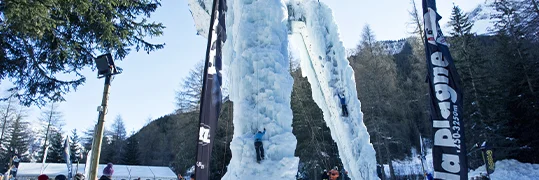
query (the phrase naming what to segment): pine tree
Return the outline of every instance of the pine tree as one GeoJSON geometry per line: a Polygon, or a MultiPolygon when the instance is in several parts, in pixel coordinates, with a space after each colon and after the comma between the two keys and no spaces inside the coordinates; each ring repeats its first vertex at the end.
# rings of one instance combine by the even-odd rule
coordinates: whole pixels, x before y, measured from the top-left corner
{"type": "Polygon", "coordinates": [[[301,76],[301,69],[296,69],[291,72],[294,82],[291,100],[291,108],[293,112],[293,132],[298,142],[296,148],[295,155],[300,158],[300,164],[302,164],[299,169],[300,172],[306,174],[310,177],[317,177],[322,170],[331,168],[340,164],[341,160],[339,159],[338,150],[323,116],[322,111],[314,101],[312,95],[311,86],[306,78],[301,76]]]}
{"type": "MultiPolygon", "coordinates": [[[[29,160],[29,154],[26,153],[29,147],[30,142],[30,134],[28,131],[28,123],[24,119],[26,116],[25,108],[19,107],[16,114],[14,114],[14,118],[6,128],[5,140],[6,142],[4,148],[6,149],[0,153],[2,153],[2,157],[1,161],[2,165],[9,164],[13,156],[18,155],[21,161],[28,162],[29,160]]],[[[9,167],[5,166],[2,166],[3,170],[1,171],[3,172],[9,167]]]]}
{"type": "Polygon", "coordinates": [[[77,133],[77,129],[73,129],[72,131],[72,135],[70,137],[70,150],[71,154],[70,158],[72,163],[80,162],[81,160],[82,153],[82,149],[80,145],[80,138],[77,133]]]}
{"type": "Polygon", "coordinates": [[[535,43],[539,43],[539,1],[537,0],[520,0],[515,2],[515,4],[519,7],[519,11],[520,10],[518,14],[522,17],[522,22],[520,25],[526,37],[526,38],[535,43]]]}
{"type": "Polygon", "coordinates": [[[15,114],[16,110],[15,105],[17,104],[14,98],[10,98],[6,100],[8,101],[1,101],[0,108],[0,116],[1,120],[0,125],[1,129],[0,140],[0,172],[5,172],[9,167],[9,165],[8,165],[11,154],[7,146],[8,144],[6,140],[7,136],[8,138],[8,134],[9,124],[13,121],[15,114]]]}
{"type": "Polygon", "coordinates": [[[124,152],[125,152],[122,159],[123,164],[130,165],[140,165],[139,159],[139,155],[138,146],[139,146],[138,141],[136,135],[135,137],[133,132],[132,135],[127,139],[125,148],[124,152]]]}
{"type": "MultiPolygon", "coordinates": [[[[113,148],[113,146],[111,142],[111,137],[109,136],[104,136],[102,140],[101,151],[100,158],[99,160],[100,164],[105,164],[110,163],[119,164],[114,159],[116,151],[113,148]]],[[[105,133],[109,134],[107,132],[107,131],[105,133]]]]}
{"type": "Polygon", "coordinates": [[[176,99],[177,111],[178,113],[185,112],[195,111],[199,110],[200,101],[201,97],[201,92],[203,84],[204,65],[204,61],[199,61],[194,68],[190,70],[188,75],[181,84],[181,89],[176,92],[176,99]]]}
{"type": "Polygon", "coordinates": [[[526,87],[529,92],[527,93],[534,95],[537,90],[537,86],[536,79],[538,79],[537,71],[538,67],[536,58],[530,57],[531,53],[529,53],[531,44],[529,39],[525,39],[526,35],[523,26],[523,17],[519,13],[522,7],[518,4],[516,0],[502,0],[498,1],[494,1],[492,5],[498,13],[495,13],[492,17],[497,35],[501,38],[501,40],[506,42],[503,52],[508,52],[506,56],[512,61],[510,68],[514,69],[513,73],[517,79],[512,79],[512,81],[525,81],[521,86],[526,87]]]}
{"type": "MultiPolygon", "coordinates": [[[[499,120],[493,112],[503,112],[503,100],[497,98],[496,89],[500,88],[492,77],[495,76],[490,65],[489,58],[485,54],[479,40],[485,37],[476,36],[470,32],[473,22],[467,18],[467,14],[462,12],[458,6],[454,6],[450,23],[453,27],[452,38],[448,38],[451,43],[450,49],[456,66],[461,79],[461,83],[464,99],[463,116],[463,122],[466,122],[465,131],[467,135],[466,142],[468,147],[472,147],[475,144],[485,141],[495,145],[503,144],[503,141],[508,141],[500,131],[508,126],[496,126],[499,124],[504,124],[504,122],[499,120]],[[491,109],[498,109],[493,111],[491,109]]],[[[469,160],[469,166],[473,168],[483,165],[480,153],[471,153],[469,160]]],[[[502,155],[497,153],[497,157],[505,157],[502,155]]]]}
{"type": "Polygon", "coordinates": [[[110,133],[112,133],[111,136],[111,147],[110,151],[112,160],[111,162],[116,163],[121,163],[123,157],[125,144],[126,136],[125,124],[124,123],[122,118],[119,114],[114,121],[112,125],[110,133]]]}
{"type": "Polygon", "coordinates": [[[94,132],[94,126],[91,127],[93,128],[90,128],[85,131],[84,130],[84,135],[81,141],[82,147],[83,147],[83,151],[81,152],[83,157],[82,158],[81,162],[86,162],[87,160],[87,156],[92,147],[94,132]]]}
{"type": "Polygon", "coordinates": [[[7,150],[4,146],[6,132],[8,127],[10,123],[15,117],[16,111],[16,107],[17,103],[14,98],[10,97],[11,98],[8,98],[6,102],[2,102],[1,108],[0,109],[1,121],[1,125],[0,144],[0,150],[5,151],[7,150]]]}
{"type": "MultiPolygon", "coordinates": [[[[8,149],[12,149],[16,151],[14,152],[19,155],[23,155],[28,149],[30,132],[29,134],[28,129],[29,123],[23,120],[24,116],[24,115],[21,109],[20,111],[16,117],[9,127],[10,129],[8,149]]],[[[21,159],[29,159],[25,157],[24,157],[21,159]]]]}
{"type": "Polygon", "coordinates": [[[525,6],[522,5],[519,0],[501,0],[495,1],[490,5],[496,10],[491,19],[494,20],[494,29],[496,33],[497,45],[495,49],[498,69],[497,68],[498,80],[505,90],[502,94],[505,100],[507,109],[506,119],[499,119],[507,121],[507,126],[513,129],[505,131],[507,137],[518,144],[502,150],[508,155],[525,162],[539,162],[539,153],[535,150],[539,148],[539,142],[535,140],[539,134],[534,127],[539,125],[536,120],[539,118],[539,112],[536,105],[539,101],[537,94],[537,89],[539,89],[539,73],[538,46],[530,36],[529,31],[526,30],[527,25],[526,19],[531,17],[524,17],[528,13],[523,13],[525,6]]]}
{"type": "MultiPolygon", "coordinates": [[[[404,111],[401,106],[397,106],[402,100],[402,96],[397,89],[397,79],[396,64],[392,56],[385,52],[380,43],[376,41],[374,33],[367,24],[362,31],[362,38],[358,47],[358,53],[352,57],[351,62],[354,68],[356,78],[356,82],[362,82],[357,84],[357,91],[362,104],[362,110],[364,113],[364,120],[371,137],[371,142],[376,143],[383,144],[382,148],[388,150],[391,145],[392,152],[384,153],[383,159],[378,159],[379,162],[384,162],[391,163],[392,158],[396,158],[398,154],[405,154],[410,148],[409,143],[404,143],[408,140],[400,137],[409,137],[408,128],[391,128],[391,125],[395,125],[394,121],[404,119],[404,111]],[[387,124],[387,126],[380,128],[373,127],[382,123],[387,124]],[[391,131],[395,129],[400,131],[391,131]]],[[[390,166],[391,176],[395,178],[395,173],[390,166]]]]}
{"type": "Polygon", "coordinates": [[[462,10],[456,5],[454,5],[452,11],[449,24],[452,26],[453,30],[450,34],[457,37],[460,36],[469,35],[472,27],[474,23],[470,21],[467,14],[462,12],[462,10]]]}
{"type": "Polygon", "coordinates": [[[62,124],[62,116],[61,112],[57,111],[58,105],[57,107],[55,103],[51,103],[47,108],[42,111],[41,116],[39,119],[42,123],[43,124],[43,128],[40,134],[44,138],[42,148],[39,152],[40,158],[39,156],[39,161],[42,161],[44,154],[43,154],[48,146],[49,147],[50,147],[52,134],[53,135],[54,135],[53,131],[57,131],[59,130],[54,128],[61,128],[62,124]]]}
{"type": "Polygon", "coordinates": [[[429,117],[430,107],[428,107],[428,85],[425,81],[426,69],[426,59],[424,45],[425,34],[424,33],[423,16],[422,11],[418,10],[416,3],[412,0],[410,0],[413,9],[409,12],[410,20],[409,24],[414,28],[414,31],[410,32],[412,36],[408,38],[405,45],[405,49],[399,54],[395,55],[398,70],[398,89],[400,89],[402,98],[402,102],[407,103],[401,108],[404,108],[405,118],[408,122],[405,124],[407,129],[411,132],[409,139],[416,148],[420,148],[417,142],[420,133],[425,137],[431,137],[431,133],[432,129],[429,117]]]}
{"type": "Polygon", "coordinates": [[[75,89],[86,82],[81,69],[93,66],[94,53],[112,52],[116,59],[120,60],[126,57],[132,49],[149,52],[163,48],[164,44],[155,44],[148,42],[146,37],[161,36],[165,25],[147,20],[150,16],[160,5],[160,1],[134,0],[80,1],[52,0],[45,1],[2,1],[1,10],[5,17],[2,28],[0,28],[0,42],[4,51],[0,54],[0,81],[10,79],[14,82],[15,95],[23,104],[28,106],[34,104],[43,105],[49,102],[64,101],[63,95],[75,89]],[[73,80],[59,79],[59,74],[72,74],[78,77],[73,80]]]}
{"type": "Polygon", "coordinates": [[[51,131],[50,143],[49,148],[47,153],[46,162],[49,163],[64,163],[66,162],[64,158],[64,139],[61,132],[55,129],[51,131]]]}

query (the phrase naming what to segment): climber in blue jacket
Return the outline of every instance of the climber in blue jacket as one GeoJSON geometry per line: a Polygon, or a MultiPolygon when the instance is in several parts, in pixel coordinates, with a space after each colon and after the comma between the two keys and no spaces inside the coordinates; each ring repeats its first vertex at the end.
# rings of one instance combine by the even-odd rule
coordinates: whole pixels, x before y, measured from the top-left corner
{"type": "Polygon", "coordinates": [[[255,141],[254,143],[256,152],[257,162],[260,163],[260,161],[264,159],[264,150],[262,140],[262,138],[266,131],[265,127],[263,132],[259,131],[255,134],[254,139],[255,137],[255,141]]]}
{"type": "Polygon", "coordinates": [[[348,112],[345,98],[344,94],[338,94],[338,96],[340,100],[342,108],[342,113],[344,117],[348,117],[348,112]]]}

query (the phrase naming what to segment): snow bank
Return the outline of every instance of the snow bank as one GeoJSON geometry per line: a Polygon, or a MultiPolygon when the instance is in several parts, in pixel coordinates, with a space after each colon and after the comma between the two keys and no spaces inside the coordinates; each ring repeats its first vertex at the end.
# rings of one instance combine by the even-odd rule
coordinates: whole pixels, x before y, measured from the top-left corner
{"type": "MultiPolygon", "coordinates": [[[[495,172],[490,176],[492,180],[508,180],[512,179],[525,180],[535,180],[539,179],[539,164],[522,163],[516,160],[501,160],[496,162],[495,172]]],[[[399,161],[393,161],[393,165],[395,172],[396,176],[419,175],[423,174],[422,172],[421,163],[414,149],[412,149],[412,157],[399,161]]],[[[427,172],[433,172],[432,161],[432,149],[426,149],[427,154],[426,157],[425,168],[427,172]]],[[[485,174],[486,172],[485,166],[481,166],[475,170],[471,170],[468,174],[468,178],[476,177],[481,175],[481,173],[485,174]]],[[[386,177],[390,177],[389,170],[389,166],[385,163],[384,165],[386,177]]]]}
{"type": "Polygon", "coordinates": [[[356,85],[354,77],[354,72],[346,58],[345,49],[340,39],[337,26],[333,18],[331,9],[324,4],[314,0],[290,0],[288,5],[290,16],[289,18],[292,35],[291,41],[293,46],[300,50],[301,64],[303,76],[307,77],[312,89],[313,97],[318,106],[322,109],[327,126],[330,128],[332,137],[338,145],[339,154],[345,169],[349,171],[349,176],[353,179],[376,179],[376,163],[375,152],[363,121],[363,115],[361,111],[361,104],[357,97],[356,85]],[[346,97],[349,113],[348,117],[341,116],[341,106],[337,93],[343,93],[346,97]]]}
{"type": "MultiPolygon", "coordinates": [[[[495,172],[492,174],[490,176],[492,180],[507,180],[511,179],[526,180],[535,180],[539,179],[539,164],[522,163],[516,160],[502,160],[495,163],[495,172]]],[[[480,173],[485,173],[485,166],[481,166],[476,169],[469,172],[469,178],[477,176],[480,176],[480,173]]]]}
{"type": "Polygon", "coordinates": [[[294,157],[297,141],[292,132],[292,114],[290,103],[293,80],[289,72],[288,43],[286,13],[284,4],[279,1],[227,0],[228,11],[226,19],[227,27],[227,40],[224,47],[224,57],[225,67],[229,67],[228,75],[230,86],[229,92],[230,98],[234,103],[234,133],[231,145],[232,158],[229,165],[228,170],[223,179],[295,179],[299,158],[294,157]],[[268,129],[263,139],[266,159],[259,164],[256,161],[253,136],[255,132],[264,128],[268,129]]]}
{"type": "MultiPolygon", "coordinates": [[[[423,169],[421,166],[421,161],[418,157],[419,154],[415,148],[412,148],[412,153],[411,157],[408,157],[402,160],[398,160],[392,162],[395,173],[395,175],[399,176],[416,175],[422,175],[423,173],[423,169]]],[[[427,149],[424,163],[424,167],[427,172],[433,172],[433,168],[432,149],[427,149]]],[[[384,170],[386,177],[390,177],[390,169],[388,164],[384,164],[384,170]]]]}

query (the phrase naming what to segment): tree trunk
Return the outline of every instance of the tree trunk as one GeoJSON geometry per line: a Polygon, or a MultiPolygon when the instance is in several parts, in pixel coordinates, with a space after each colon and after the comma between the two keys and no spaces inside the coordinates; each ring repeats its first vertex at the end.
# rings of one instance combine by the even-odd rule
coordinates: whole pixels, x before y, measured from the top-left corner
{"type": "Polygon", "coordinates": [[[392,180],[396,180],[396,178],[394,170],[392,163],[391,156],[391,152],[389,150],[388,142],[385,142],[384,144],[385,150],[386,148],[387,155],[386,157],[389,165],[390,173],[390,179],[392,180]]]}
{"type": "Polygon", "coordinates": [[[524,56],[522,54],[522,50],[521,52],[520,47],[521,43],[516,34],[514,34],[515,30],[511,29],[510,30],[512,39],[513,37],[514,42],[517,46],[517,50],[518,56],[520,60],[520,63],[523,69],[528,86],[530,91],[532,95],[535,94],[534,91],[533,85],[527,71],[528,71],[528,68],[527,68],[524,56]]]}
{"type": "MultiPolygon", "coordinates": [[[[466,61],[465,65],[468,72],[470,76],[470,80],[471,82],[474,101],[476,104],[478,114],[479,118],[479,123],[481,123],[485,128],[486,126],[486,122],[485,124],[483,116],[477,88],[476,84],[476,80],[474,75],[472,63],[473,57],[470,57],[470,55],[467,50],[469,47],[468,48],[469,41],[473,37],[467,36],[461,36],[465,39],[463,39],[464,43],[462,48],[464,56],[464,60],[466,61]]],[[[486,138],[486,134],[485,131],[481,131],[479,136],[482,138],[486,138]]]]}
{"type": "MultiPolygon", "coordinates": [[[[520,49],[517,49],[518,54],[520,59],[521,59],[521,65],[523,69],[528,86],[531,93],[532,94],[534,94],[534,90],[533,85],[531,81],[530,77],[528,73],[528,69],[526,65],[525,65],[526,63],[524,62],[525,60],[520,49]]],[[[516,38],[515,37],[515,41],[518,42],[516,38]]]]}
{"type": "Polygon", "coordinates": [[[414,22],[417,26],[418,30],[418,32],[421,38],[421,40],[422,40],[426,39],[424,38],[423,27],[421,21],[419,17],[419,13],[416,6],[415,1],[411,0],[412,5],[413,3],[413,8],[412,13],[414,22]]]}
{"type": "MultiPolygon", "coordinates": [[[[381,180],[385,180],[385,172],[384,168],[383,163],[380,163],[381,167],[381,172],[382,176],[381,177],[380,176],[381,180]]],[[[375,152],[379,152],[375,154],[377,155],[379,160],[381,161],[382,160],[380,148],[379,145],[377,149],[379,149],[375,152]]]]}

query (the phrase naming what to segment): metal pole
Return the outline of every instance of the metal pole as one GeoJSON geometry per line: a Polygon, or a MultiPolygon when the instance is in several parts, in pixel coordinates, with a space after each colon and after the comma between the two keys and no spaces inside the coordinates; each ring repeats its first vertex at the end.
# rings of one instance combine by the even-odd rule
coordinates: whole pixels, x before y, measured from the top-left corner
{"type": "Polygon", "coordinates": [[[98,176],[98,167],[100,156],[102,140],[104,129],[104,125],[105,117],[107,109],[107,105],[110,85],[111,75],[107,75],[105,78],[105,81],[102,101],[101,108],[99,113],[99,117],[97,126],[95,134],[94,141],[92,149],[92,155],[90,171],[89,178],[91,180],[96,180],[98,179],[97,174],[98,176]]]}

